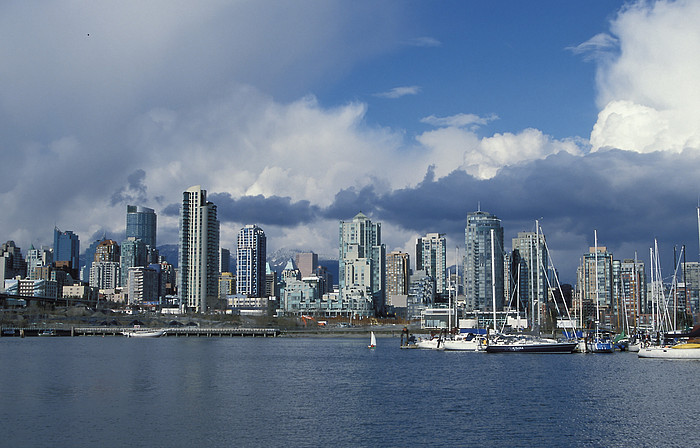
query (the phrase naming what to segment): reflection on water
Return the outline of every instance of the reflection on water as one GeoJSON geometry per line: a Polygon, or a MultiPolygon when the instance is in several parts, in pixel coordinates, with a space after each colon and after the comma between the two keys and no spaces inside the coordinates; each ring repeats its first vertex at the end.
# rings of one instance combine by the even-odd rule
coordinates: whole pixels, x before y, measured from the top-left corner
{"type": "Polygon", "coordinates": [[[141,339],[83,337],[75,338],[5,338],[0,341],[0,398],[0,428],[5,446],[81,446],[85,445],[114,446],[413,446],[473,445],[492,446],[700,446],[700,433],[695,422],[700,395],[696,380],[700,362],[637,359],[636,354],[592,355],[547,355],[470,353],[400,350],[398,338],[380,340],[376,350],[366,350],[366,339],[178,338],[141,339]]]}

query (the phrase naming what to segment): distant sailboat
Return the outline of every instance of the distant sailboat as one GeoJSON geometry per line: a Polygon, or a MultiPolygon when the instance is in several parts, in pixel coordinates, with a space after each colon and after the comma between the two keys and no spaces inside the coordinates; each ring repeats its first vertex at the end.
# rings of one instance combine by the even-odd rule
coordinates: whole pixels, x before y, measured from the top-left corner
{"type": "Polygon", "coordinates": [[[371,344],[367,347],[371,349],[377,348],[376,347],[376,338],[374,332],[371,332],[370,343],[371,344]]]}

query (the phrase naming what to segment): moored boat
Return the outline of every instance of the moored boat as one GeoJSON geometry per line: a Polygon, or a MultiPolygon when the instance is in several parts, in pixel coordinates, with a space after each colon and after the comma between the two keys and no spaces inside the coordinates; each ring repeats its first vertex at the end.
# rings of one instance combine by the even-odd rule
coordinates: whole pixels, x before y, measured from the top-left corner
{"type": "Polygon", "coordinates": [[[671,346],[653,346],[640,348],[638,355],[639,358],[679,359],[695,359],[700,360],[700,343],[683,343],[671,346]]]}
{"type": "Polygon", "coordinates": [[[166,332],[165,330],[141,329],[134,329],[132,330],[128,330],[121,333],[127,337],[137,337],[146,338],[146,337],[150,338],[159,337],[163,336],[166,332]]]}
{"type": "Polygon", "coordinates": [[[486,353],[559,353],[563,354],[568,353],[573,353],[577,346],[577,341],[559,341],[552,339],[521,335],[505,335],[499,336],[487,342],[486,353]]]}

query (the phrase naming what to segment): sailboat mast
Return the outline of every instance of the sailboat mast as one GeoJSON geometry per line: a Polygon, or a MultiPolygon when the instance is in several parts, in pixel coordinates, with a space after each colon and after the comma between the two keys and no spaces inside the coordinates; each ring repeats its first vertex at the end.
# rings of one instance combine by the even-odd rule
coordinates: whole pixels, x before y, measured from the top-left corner
{"type": "Polygon", "coordinates": [[[491,245],[491,269],[492,291],[492,299],[493,317],[494,333],[497,327],[496,322],[496,306],[495,269],[495,252],[494,229],[492,228],[490,229],[491,245]]]}
{"type": "Polygon", "coordinates": [[[596,309],[596,322],[595,320],[596,328],[596,339],[598,338],[599,328],[600,313],[599,308],[599,292],[598,269],[598,258],[597,254],[598,250],[597,243],[597,230],[594,230],[594,271],[595,287],[596,309]]]}
{"type": "Polygon", "coordinates": [[[541,326],[541,310],[542,306],[541,299],[541,287],[540,266],[541,262],[539,228],[539,223],[536,219],[536,239],[535,244],[537,265],[536,278],[537,286],[536,290],[537,294],[537,301],[538,305],[537,310],[537,316],[538,328],[542,327],[541,326]]]}

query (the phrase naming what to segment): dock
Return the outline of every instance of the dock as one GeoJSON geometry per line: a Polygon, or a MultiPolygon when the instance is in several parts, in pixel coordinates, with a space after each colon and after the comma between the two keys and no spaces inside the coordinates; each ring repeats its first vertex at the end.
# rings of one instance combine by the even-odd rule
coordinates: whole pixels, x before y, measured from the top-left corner
{"type": "MultiPolygon", "coordinates": [[[[101,326],[77,327],[65,328],[10,327],[1,327],[0,332],[0,337],[24,337],[47,336],[122,336],[123,332],[133,331],[134,327],[101,326]]],[[[280,330],[275,328],[235,328],[231,327],[213,328],[203,328],[192,326],[156,329],[166,331],[163,336],[172,337],[276,337],[280,335],[280,330]]],[[[148,329],[141,326],[141,330],[148,329]]]]}

